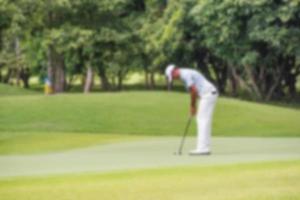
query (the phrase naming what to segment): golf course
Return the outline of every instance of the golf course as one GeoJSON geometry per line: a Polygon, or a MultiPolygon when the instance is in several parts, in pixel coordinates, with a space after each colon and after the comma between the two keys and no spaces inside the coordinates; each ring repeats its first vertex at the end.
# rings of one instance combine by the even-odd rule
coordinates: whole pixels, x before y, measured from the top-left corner
{"type": "Polygon", "coordinates": [[[300,199],[300,110],[297,105],[269,104],[250,102],[224,97],[220,97],[217,103],[213,124],[212,156],[189,156],[188,152],[195,147],[196,123],[193,121],[181,155],[175,155],[189,114],[189,95],[181,92],[137,91],[92,93],[88,94],[64,94],[48,96],[35,92],[0,84],[0,199],[10,200],[17,199],[80,199],[167,199],[280,199],[300,199]]]}
{"type": "Polygon", "coordinates": [[[72,0],[0,0],[0,200],[300,200],[300,0],[72,0]]]}

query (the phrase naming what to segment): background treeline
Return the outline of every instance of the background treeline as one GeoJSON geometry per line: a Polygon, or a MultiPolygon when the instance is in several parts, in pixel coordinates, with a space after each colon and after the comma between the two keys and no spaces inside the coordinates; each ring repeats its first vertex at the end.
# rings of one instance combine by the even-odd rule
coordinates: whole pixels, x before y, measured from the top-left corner
{"type": "Polygon", "coordinates": [[[104,90],[122,90],[124,80],[129,73],[136,72],[143,73],[145,77],[145,88],[156,88],[155,76],[163,71],[166,65],[171,62],[180,65],[199,69],[217,85],[221,93],[234,96],[246,95],[251,98],[259,100],[292,99],[297,98],[297,79],[300,73],[300,0],[181,0],[21,0],[0,0],[0,81],[4,83],[10,83],[13,78],[18,85],[30,88],[29,81],[31,76],[48,77],[52,82],[55,93],[66,91],[72,85],[74,76],[82,76],[82,91],[89,92],[93,87],[100,87],[104,90]],[[95,85],[93,80],[97,75],[100,80],[100,85],[95,85]]]}

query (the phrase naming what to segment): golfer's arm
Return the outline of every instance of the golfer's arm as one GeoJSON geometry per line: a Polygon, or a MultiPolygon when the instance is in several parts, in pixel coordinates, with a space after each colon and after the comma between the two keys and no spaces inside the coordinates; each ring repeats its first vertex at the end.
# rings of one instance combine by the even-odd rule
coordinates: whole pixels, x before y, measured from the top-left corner
{"type": "Polygon", "coordinates": [[[191,105],[190,103],[191,108],[196,108],[196,101],[198,94],[197,96],[197,91],[195,86],[193,84],[189,89],[191,97],[191,105]]]}

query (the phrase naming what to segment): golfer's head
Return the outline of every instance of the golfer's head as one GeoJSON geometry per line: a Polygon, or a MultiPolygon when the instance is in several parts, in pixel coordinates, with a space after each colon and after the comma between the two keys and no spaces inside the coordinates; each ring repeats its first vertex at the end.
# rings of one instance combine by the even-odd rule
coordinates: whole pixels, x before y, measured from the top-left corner
{"type": "Polygon", "coordinates": [[[170,64],[166,67],[165,72],[165,74],[167,81],[168,90],[172,89],[171,88],[172,83],[173,79],[174,79],[178,78],[178,74],[177,76],[178,73],[175,72],[179,71],[176,69],[178,69],[174,64],[170,64]]]}

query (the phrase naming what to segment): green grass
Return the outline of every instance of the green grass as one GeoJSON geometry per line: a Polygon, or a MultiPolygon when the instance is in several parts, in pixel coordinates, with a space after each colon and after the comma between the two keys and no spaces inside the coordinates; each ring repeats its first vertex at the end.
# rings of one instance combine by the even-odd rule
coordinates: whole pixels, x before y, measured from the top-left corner
{"type": "Polygon", "coordinates": [[[0,154],[23,154],[44,153],[56,151],[61,151],[75,148],[79,148],[94,145],[114,143],[123,141],[139,139],[141,137],[133,136],[122,135],[110,134],[102,134],[80,133],[50,133],[46,134],[34,133],[0,133],[0,154]]]}
{"type": "MultiPolygon", "coordinates": [[[[122,92],[118,93],[104,93],[88,95],[78,94],[70,94],[50,96],[39,95],[15,96],[8,96],[0,98],[0,132],[31,132],[40,133],[44,132],[97,133],[110,133],[125,134],[148,135],[180,135],[187,120],[189,108],[189,96],[184,93],[150,92],[122,92]]],[[[226,98],[220,98],[217,105],[213,125],[213,135],[219,136],[300,136],[300,110],[248,102],[226,98]]],[[[195,122],[192,128],[191,133],[195,133],[195,122]]]]}
{"type": "Polygon", "coordinates": [[[38,93],[31,90],[25,89],[20,87],[16,87],[4,84],[0,84],[0,97],[1,97],[9,95],[29,95],[38,94],[38,93]]]}
{"type": "Polygon", "coordinates": [[[68,175],[39,178],[17,178],[0,181],[0,195],[2,199],[9,200],[19,199],[42,200],[58,199],[63,200],[75,199],[80,200],[92,199],[113,200],[148,200],[152,199],[177,200],[197,200],[201,199],[218,200],[247,200],[300,199],[300,195],[299,191],[300,185],[300,161],[290,161],[286,162],[278,162],[251,164],[244,164],[223,166],[193,167],[186,167],[162,169],[133,171],[105,174],[73,175],[68,175]]]}
{"type": "MultiPolygon", "coordinates": [[[[189,106],[189,95],[184,93],[150,92],[136,92],[102,93],[88,95],[78,94],[70,94],[46,96],[33,92],[0,84],[0,154],[28,154],[59,151],[90,146],[97,144],[105,144],[140,139],[148,135],[158,136],[181,135],[188,116],[189,106]]],[[[39,177],[30,177],[4,178],[0,179],[0,199],[11,200],[18,199],[43,200],[54,199],[67,200],[72,199],[83,200],[87,199],[138,200],[158,199],[169,200],[193,199],[226,200],[247,200],[300,199],[300,161],[277,162],[212,166],[197,166],[126,171],[111,173],[99,173],[63,175],[39,177]]],[[[217,105],[213,125],[213,136],[261,136],[300,137],[300,109],[279,106],[254,103],[226,98],[220,98],[217,105]]],[[[189,134],[195,136],[195,122],[189,134]]]]}
{"type": "MultiPolygon", "coordinates": [[[[189,106],[189,95],[185,93],[167,92],[135,92],[101,93],[88,95],[78,94],[69,94],[46,96],[23,89],[0,84],[0,154],[19,153],[31,153],[46,152],[54,150],[63,150],[72,148],[83,147],[104,142],[108,139],[107,134],[116,139],[125,140],[128,135],[144,136],[149,135],[157,136],[176,135],[181,135],[188,116],[189,106]]],[[[265,105],[227,98],[220,98],[217,105],[213,125],[213,136],[220,136],[300,136],[300,110],[272,105],[265,105]]],[[[190,135],[195,135],[195,121],[190,129],[190,135]]]]}

